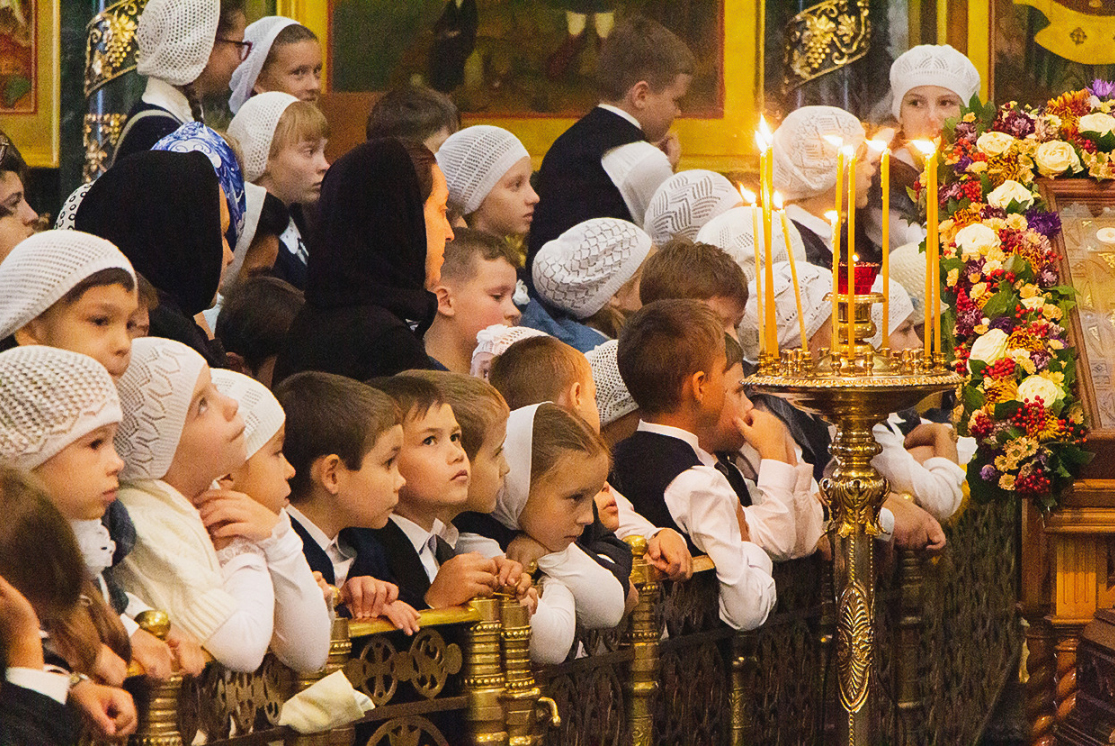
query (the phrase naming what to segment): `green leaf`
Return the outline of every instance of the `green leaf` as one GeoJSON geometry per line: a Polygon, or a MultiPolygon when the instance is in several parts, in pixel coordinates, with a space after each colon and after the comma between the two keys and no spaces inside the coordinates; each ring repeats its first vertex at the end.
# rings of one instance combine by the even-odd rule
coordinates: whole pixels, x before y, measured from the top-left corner
{"type": "Polygon", "coordinates": [[[987,367],[989,365],[984,361],[980,360],[969,360],[968,365],[973,377],[982,376],[983,372],[987,367]]]}
{"type": "Polygon", "coordinates": [[[1013,308],[1016,304],[1015,295],[1012,291],[1002,290],[994,295],[984,306],[982,310],[983,315],[991,319],[1001,316],[1006,312],[1008,308],[1013,308]]]}
{"type": "Polygon", "coordinates": [[[1008,420],[1016,414],[1022,408],[1022,403],[1015,401],[1003,402],[995,405],[994,410],[994,419],[999,420],[1008,420]]]}
{"type": "Polygon", "coordinates": [[[978,390],[976,386],[965,386],[963,390],[963,403],[967,411],[974,411],[983,407],[986,400],[984,394],[978,390]]]}

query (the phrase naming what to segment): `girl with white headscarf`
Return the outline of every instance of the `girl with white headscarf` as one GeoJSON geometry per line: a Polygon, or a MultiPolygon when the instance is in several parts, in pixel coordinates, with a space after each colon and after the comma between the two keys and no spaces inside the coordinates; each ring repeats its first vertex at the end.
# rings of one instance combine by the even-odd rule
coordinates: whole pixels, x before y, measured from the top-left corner
{"type": "Polygon", "coordinates": [[[244,33],[244,41],[252,44],[252,52],[233,72],[229,86],[232,92],[228,106],[234,115],[248,99],[257,94],[272,91],[288,93],[303,101],[315,104],[320,95],[323,58],[320,42],[312,31],[292,19],[280,16],[267,16],[248,25],[244,33]]]}

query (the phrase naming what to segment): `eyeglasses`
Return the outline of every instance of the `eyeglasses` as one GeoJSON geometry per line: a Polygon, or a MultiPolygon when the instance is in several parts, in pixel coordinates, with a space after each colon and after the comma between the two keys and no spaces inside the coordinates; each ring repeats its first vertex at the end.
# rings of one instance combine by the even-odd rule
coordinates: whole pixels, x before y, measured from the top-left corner
{"type": "Polygon", "coordinates": [[[246,60],[250,54],[254,44],[250,41],[239,41],[218,37],[217,36],[216,41],[231,44],[237,46],[239,49],[239,55],[240,61],[246,60]]]}

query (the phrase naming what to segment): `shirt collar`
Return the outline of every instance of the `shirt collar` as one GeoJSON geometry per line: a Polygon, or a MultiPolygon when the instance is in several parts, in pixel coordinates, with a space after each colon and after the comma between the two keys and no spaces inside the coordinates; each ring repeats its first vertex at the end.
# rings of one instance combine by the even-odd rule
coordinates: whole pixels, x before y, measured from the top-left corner
{"type": "Polygon", "coordinates": [[[152,77],[147,79],[147,85],[141,99],[146,103],[161,107],[165,109],[182,123],[193,121],[193,115],[187,98],[179,89],[164,81],[152,77]]]}
{"type": "Polygon", "coordinates": [[[339,535],[331,538],[310,519],[293,505],[288,505],[286,509],[289,516],[300,524],[319,547],[323,550],[327,550],[331,547],[335,547],[342,556],[354,556],[350,550],[342,546],[339,540],[339,535]]]}
{"type": "Polygon", "coordinates": [[[598,107],[617,115],[626,120],[641,130],[643,130],[637,119],[629,113],[615,106],[604,103],[599,103],[598,107]]]}
{"type": "Polygon", "coordinates": [[[698,437],[693,433],[676,427],[653,423],[640,420],[637,430],[679,439],[688,444],[694,451],[704,465],[713,465],[717,462],[715,457],[700,447],[698,437]]]}
{"type": "Polygon", "coordinates": [[[393,514],[389,517],[405,534],[417,553],[421,554],[424,549],[429,547],[430,539],[439,534],[443,525],[438,519],[434,520],[433,530],[428,531],[413,521],[397,514],[393,514]]]}
{"type": "Polygon", "coordinates": [[[812,214],[794,203],[786,207],[786,214],[789,219],[798,223],[817,235],[831,251],[832,245],[832,224],[827,221],[812,214]]]}

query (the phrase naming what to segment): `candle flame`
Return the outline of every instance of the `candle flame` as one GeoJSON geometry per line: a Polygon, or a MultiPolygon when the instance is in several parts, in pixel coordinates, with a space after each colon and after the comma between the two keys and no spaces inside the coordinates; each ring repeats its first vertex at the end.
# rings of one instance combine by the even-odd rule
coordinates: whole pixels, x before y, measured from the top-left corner
{"type": "Polygon", "coordinates": [[[782,210],[784,206],[783,196],[777,190],[773,194],[773,201],[774,207],[778,210],[782,210]]]}
{"type": "Polygon", "coordinates": [[[925,156],[930,156],[934,154],[936,150],[936,145],[934,142],[926,140],[917,140],[910,143],[913,145],[925,156]]]}
{"type": "Polygon", "coordinates": [[[839,149],[843,144],[843,140],[840,136],[836,135],[824,135],[823,138],[831,145],[835,148],[839,149]]]}
{"type": "Polygon", "coordinates": [[[855,156],[856,150],[852,145],[846,145],[841,148],[841,152],[844,154],[845,158],[851,158],[855,156]]]}
{"type": "Polygon", "coordinates": [[[762,135],[764,141],[769,145],[773,140],[773,132],[766,121],[765,116],[760,115],[759,130],[762,135]]]}
{"type": "Polygon", "coordinates": [[[867,140],[867,146],[879,154],[880,154],[888,148],[888,144],[885,140],[877,139],[867,140]]]}
{"type": "Polygon", "coordinates": [[[838,217],[838,213],[834,210],[829,210],[824,213],[826,220],[831,224],[835,225],[838,217]]]}
{"type": "Polygon", "coordinates": [[[742,183],[739,187],[742,198],[750,205],[754,205],[757,200],[757,196],[755,192],[742,186],[742,183]]]}

